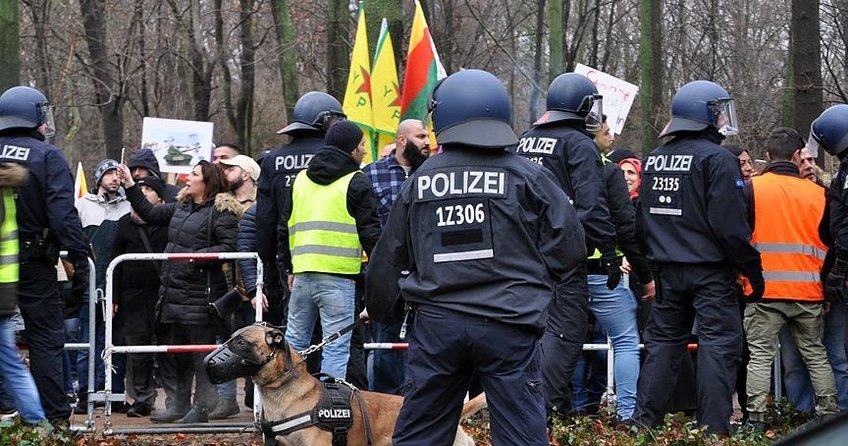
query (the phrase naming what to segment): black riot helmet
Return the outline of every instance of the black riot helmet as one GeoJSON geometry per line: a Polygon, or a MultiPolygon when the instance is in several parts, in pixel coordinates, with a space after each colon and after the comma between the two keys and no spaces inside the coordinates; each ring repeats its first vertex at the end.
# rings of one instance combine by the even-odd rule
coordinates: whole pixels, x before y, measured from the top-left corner
{"type": "Polygon", "coordinates": [[[485,71],[472,69],[460,71],[445,78],[432,91],[429,108],[438,144],[460,144],[477,147],[501,149],[518,144],[518,140],[512,128],[512,114],[508,95],[502,83],[493,75],[485,71]]]}
{"type": "Polygon", "coordinates": [[[678,132],[694,132],[701,131],[711,128],[726,136],[738,134],[738,122],[733,99],[723,87],[716,83],[704,80],[698,80],[687,83],[676,92],[672,100],[671,109],[671,120],[660,135],[662,137],[678,132]]]}
{"type": "Polygon", "coordinates": [[[28,129],[34,129],[44,124],[48,125],[44,136],[49,138],[55,134],[55,126],[53,117],[52,108],[44,94],[40,91],[34,88],[26,86],[17,86],[7,89],[0,97],[0,130],[17,128],[28,129]]]}
{"type": "Polygon", "coordinates": [[[818,147],[823,148],[828,154],[839,157],[840,159],[844,157],[848,151],[848,105],[844,104],[838,104],[828,108],[819,115],[811,124],[811,128],[807,144],[807,148],[811,156],[818,157],[818,147]]]}
{"type": "Polygon", "coordinates": [[[286,134],[293,135],[299,131],[318,132],[325,133],[332,124],[341,119],[346,119],[346,115],[342,112],[342,107],[338,100],[326,93],[317,91],[311,91],[300,97],[293,108],[292,117],[292,122],[287,126],[277,131],[277,134],[286,134]]]}
{"type": "Polygon", "coordinates": [[[563,73],[553,80],[548,89],[546,101],[546,112],[533,124],[538,125],[566,121],[585,122],[587,130],[596,131],[600,129],[603,113],[603,98],[592,81],[585,76],[575,73],[563,73]]]}

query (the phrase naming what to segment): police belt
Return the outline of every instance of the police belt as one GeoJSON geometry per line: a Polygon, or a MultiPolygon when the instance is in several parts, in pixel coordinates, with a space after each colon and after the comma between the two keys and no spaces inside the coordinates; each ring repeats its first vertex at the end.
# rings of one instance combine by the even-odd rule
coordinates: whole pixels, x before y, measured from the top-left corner
{"type": "Polygon", "coordinates": [[[277,421],[262,421],[261,427],[265,436],[265,446],[273,446],[277,435],[285,436],[295,431],[313,426],[332,432],[333,436],[332,446],[347,446],[347,434],[353,422],[352,401],[355,396],[362,416],[367,445],[372,445],[372,434],[365,404],[360,392],[355,386],[343,380],[331,377],[328,375],[320,374],[315,376],[320,379],[324,387],[318,403],[312,410],[277,421]]]}

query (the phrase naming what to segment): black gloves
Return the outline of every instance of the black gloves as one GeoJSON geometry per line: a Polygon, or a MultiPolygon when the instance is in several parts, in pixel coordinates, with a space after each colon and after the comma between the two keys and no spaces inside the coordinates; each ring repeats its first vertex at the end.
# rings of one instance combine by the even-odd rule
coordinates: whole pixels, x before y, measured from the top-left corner
{"type": "Polygon", "coordinates": [[[825,295],[828,300],[834,302],[842,301],[846,296],[845,282],[848,271],[848,250],[837,247],[836,259],[825,281],[825,295]]]}
{"type": "Polygon", "coordinates": [[[72,281],[72,294],[74,299],[78,302],[84,302],[86,294],[89,292],[89,274],[90,272],[87,258],[83,257],[78,259],[74,263],[74,273],[72,281]]]}
{"type": "Polygon", "coordinates": [[[615,289],[620,282],[622,275],[620,267],[621,263],[620,259],[614,251],[610,252],[611,253],[602,254],[600,260],[607,273],[607,288],[611,290],[615,289]]]}
{"type": "Polygon", "coordinates": [[[756,258],[758,259],[739,266],[740,271],[747,279],[753,291],[745,297],[747,301],[758,301],[762,299],[765,288],[764,279],[762,273],[762,264],[760,258],[756,258]]]}

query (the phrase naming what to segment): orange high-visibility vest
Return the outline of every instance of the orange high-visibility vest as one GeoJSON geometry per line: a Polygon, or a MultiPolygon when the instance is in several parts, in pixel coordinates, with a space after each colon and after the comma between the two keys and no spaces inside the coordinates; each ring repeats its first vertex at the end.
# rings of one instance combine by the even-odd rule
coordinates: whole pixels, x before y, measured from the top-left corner
{"type": "Polygon", "coordinates": [[[755,212],[755,223],[751,242],[761,253],[765,288],[764,299],[804,301],[813,302],[824,300],[820,275],[827,249],[819,236],[818,227],[823,215],[825,206],[825,194],[822,188],[811,181],[787,175],[768,173],[752,178],[755,212]]]}

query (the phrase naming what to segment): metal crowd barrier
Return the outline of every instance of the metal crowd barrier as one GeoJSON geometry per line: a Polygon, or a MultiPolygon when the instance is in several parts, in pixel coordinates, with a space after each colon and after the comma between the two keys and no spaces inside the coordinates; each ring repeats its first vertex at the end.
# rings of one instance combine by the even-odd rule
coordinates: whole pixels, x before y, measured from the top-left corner
{"type": "MultiPolygon", "coordinates": [[[[254,387],[254,424],[232,423],[165,424],[158,426],[113,429],[111,425],[111,403],[114,401],[125,402],[125,394],[112,394],[112,373],[107,372],[105,376],[105,389],[97,401],[105,401],[104,428],[103,435],[138,433],[228,433],[251,432],[255,430],[261,418],[261,397],[258,388],[254,387]]],[[[155,260],[174,261],[202,261],[255,259],[257,263],[256,296],[262,295],[264,267],[256,252],[243,253],[239,252],[220,252],[216,253],[180,253],[164,254],[138,253],[122,254],[111,261],[106,272],[106,283],[105,304],[107,309],[111,309],[113,302],[114,269],[121,263],[127,261],[151,261],[155,260]]],[[[103,355],[105,371],[111,371],[112,367],[112,355],[118,353],[172,353],[207,352],[215,350],[219,345],[153,345],[117,346],[113,345],[112,311],[104,311],[105,325],[105,345],[103,355]]],[[[262,321],[262,305],[256,305],[256,321],[262,321]]],[[[92,404],[91,398],[88,404],[92,404]]]]}
{"type": "MultiPolygon", "coordinates": [[[[95,387],[95,374],[96,334],[95,329],[97,304],[102,298],[96,287],[96,268],[93,259],[89,257],[87,259],[89,267],[89,301],[88,305],[89,315],[89,337],[88,342],[68,343],[64,343],[64,349],[69,350],[88,350],[88,374],[87,378],[88,382],[88,391],[90,396],[95,387]]],[[[90,433],[96,430],[94,422],[94,401],[89,399],[87,405],[87,414],[84,426],[73,425],[69,428],[75,431],[90,433]]],[[[60,251],[60,257],[64,259],[68,256],[68,251],[60,251]]]]}
{"type": "MultiPolygon", "coordinates": [[[[615,402],[614,373],[614,348],[609,337],[607,337],[607,343],[603,344],[588,343],[583,345],[583,351],[607,351],[607,384],[605,393],[602,397],[603,401],[615,402]]],[[[775,399],[779,401],[782,397],[782,384],[781,355],[779,341],[777,345],[773,368],[774,377],[773,375],[775,399]]],[[[408,350],[408,343],[364,343],[362,347],[366,350],[408,350]]],[[[692,351],[697,350],[699,344],[687,344],[687,350],[692,351]]],[[[644,350],[646,345],[639,343],[640,350],[644,350]]]]}

